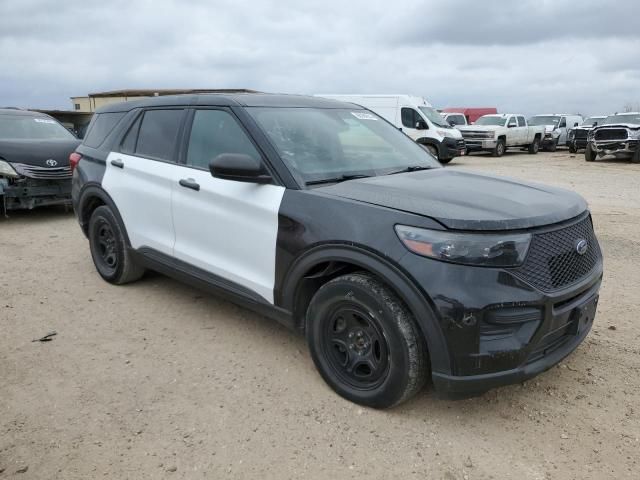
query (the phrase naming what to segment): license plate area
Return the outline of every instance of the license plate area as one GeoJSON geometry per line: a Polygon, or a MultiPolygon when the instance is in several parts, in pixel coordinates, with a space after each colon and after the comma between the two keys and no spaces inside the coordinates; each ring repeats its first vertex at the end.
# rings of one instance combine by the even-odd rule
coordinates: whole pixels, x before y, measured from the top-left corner
{"type": "Polygon", "coordinates": [[[584,303],[573,310],[571,316],[571,328],[570,332],[573,334],[578,334],[591,325],[595,317],[596,311],[597,310],[598,296],[594,296],[584,303]]]}

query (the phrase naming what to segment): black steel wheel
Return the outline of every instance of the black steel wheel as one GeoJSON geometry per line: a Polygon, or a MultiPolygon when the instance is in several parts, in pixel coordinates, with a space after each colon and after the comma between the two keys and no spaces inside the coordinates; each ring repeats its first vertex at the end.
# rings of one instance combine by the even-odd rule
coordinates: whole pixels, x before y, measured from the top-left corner
{"type": "Polygon", "coordinates": [[[367,273],[354,273],[335,278],[321,287],[311,300],[306,317],[306,337],[315,364],[323,378],[337,393],[356,403],[376,408],[385,408],[393,406],[409,398],[421,389],[427,379],[428,359],[425,342],[409,310],[388,286],[367,273]]]}
{"type": "Polygon", "coordinates": [[[144,273],[144,269],[135,263],[127,246],[123,231],[116,217],[108,206],[100,206],[92,213],[89,224],[88,234],[92,258],[97,271],[106,281],[116,284],[122,284],[138,280],[144,273]]]}

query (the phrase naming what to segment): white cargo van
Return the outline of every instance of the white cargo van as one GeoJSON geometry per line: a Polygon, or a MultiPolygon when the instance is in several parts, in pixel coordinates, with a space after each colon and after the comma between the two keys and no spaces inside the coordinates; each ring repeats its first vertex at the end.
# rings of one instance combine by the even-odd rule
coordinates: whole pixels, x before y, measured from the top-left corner
{"type": "Polygon", "coordinates": [[[318,94],[317,96],[358,104],[376,113],[400,129],[417,142],[423,145],[442,163],[449,163],[454,157],[464,155],[466,151],[465,144],[460,131],[454,128],[422,97],[406,95],[352,95],[318,94]]]}

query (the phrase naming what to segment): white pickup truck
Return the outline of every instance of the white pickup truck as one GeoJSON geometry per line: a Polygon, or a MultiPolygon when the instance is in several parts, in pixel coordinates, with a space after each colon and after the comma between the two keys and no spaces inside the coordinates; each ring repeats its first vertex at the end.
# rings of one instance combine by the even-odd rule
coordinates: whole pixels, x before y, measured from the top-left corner
{"type": "Polygon", "coordinates": [[[482,116],[472,125],[457,127],[461,132],[466,144],[467,152],[478,151],[491,151],[493,156],[500,157],[506,152],[507,148],[517,147],[522,149],[526,148],[530,154],[537,154],[544,136],[545,126],[529,126],[524,116],[519,114],[492,114],[482,116]]]}

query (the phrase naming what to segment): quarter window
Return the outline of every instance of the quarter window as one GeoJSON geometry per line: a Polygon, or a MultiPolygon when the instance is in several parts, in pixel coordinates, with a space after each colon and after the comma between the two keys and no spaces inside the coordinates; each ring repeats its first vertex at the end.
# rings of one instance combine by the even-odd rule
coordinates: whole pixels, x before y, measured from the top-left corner
{"type": "Polygon", "coordinates": [[[145,112],[140,125],[135,153],[142,156],[146,156],[163,160],[172,160],[174,156],[175,147],[183,111],[179,109],[171,110],[149,110],[145,112]]]}
{"type": "Polygon", "coordinates": [[[186,161],[187,165],[208,170],[210,161],[217,156],[224,153],[245,154],[261,162],[261,156],[247,135],[230,113],[224,110],[196,110],[191,130],[186,161]]]}
{"type": "Polygon", "coordinates": [[[84,140],[84,144],[90,147],[95,148],[99,147],[117,124],[121,120],[125,114],[120,112],[95,114],[90,125],[86,138],[84,140]]]}

